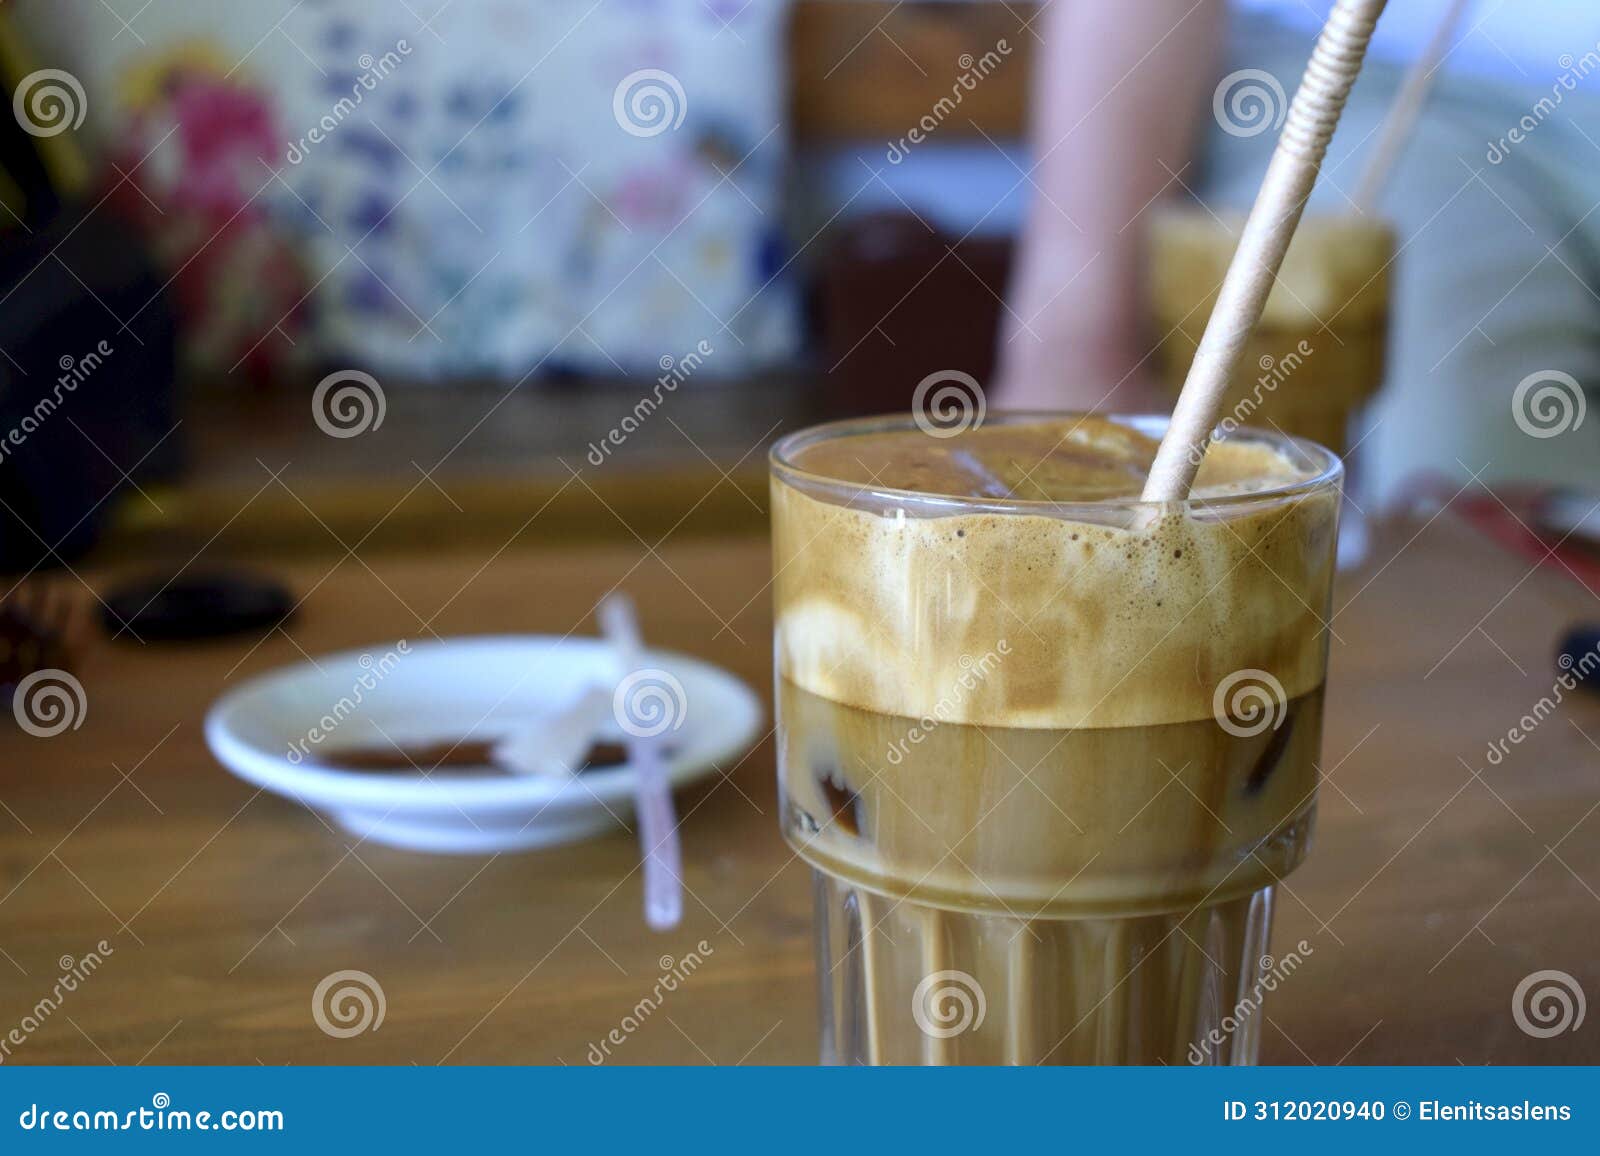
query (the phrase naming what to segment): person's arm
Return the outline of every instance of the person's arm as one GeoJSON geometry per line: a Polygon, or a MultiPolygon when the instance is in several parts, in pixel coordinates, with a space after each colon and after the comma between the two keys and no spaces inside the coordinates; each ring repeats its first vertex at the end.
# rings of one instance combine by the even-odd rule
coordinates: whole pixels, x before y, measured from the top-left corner
{"type": "Polygon", "coordinates": [[[1225,14],[1221,0],[1141,0],[1136,4],[1112,4],[1099,0],[1055,0],[1040,23],[1043,40],[1035,58],[1031,120],[1035,188],[1018,249],[1002,331],[995,405],[1011,408],[1095,408],[1126,411],[1171,408],[1144,384],[1153,337],[1146,328],[1144,227],[1150,203],[1164,192],[1182,191],[1174,172],[1192,187],[1196,174],[1184,169],[1215,83],[1225,14]]]}

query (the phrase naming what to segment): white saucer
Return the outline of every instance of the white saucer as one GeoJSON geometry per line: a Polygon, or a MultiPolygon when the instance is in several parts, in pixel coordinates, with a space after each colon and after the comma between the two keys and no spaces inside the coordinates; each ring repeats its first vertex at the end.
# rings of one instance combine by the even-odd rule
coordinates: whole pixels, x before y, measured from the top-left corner
{"type": "MultiPolygon", "coordinates": [[[[614,651],[599,639],[544,636],[487,636],[408,644],[403,653],[392,643],[328,656],[253,678],[216,701],[206,718],[206,740],[216,758],[236,776],[317,810],[363,839],[416,850],[452,853],[487,853],[557,845],[620,827],[633,813],[634,771],[627,764],[565,778],[510,774],[491,768],[448,768],[426,779],[414,773],[344,770],[315,764],[345,749],[446,741],[465,735],[487,740],[567,707],[596,682],[610,688],[619,680],[614,651]],[[326,732],[315,742],[306,741],[316,728],[326,732]]],[[[678,727],[663,732],[669,782],[676,788],[705,777],[744,753],[756,737],[763,717],[759,700],[749,687],[720,668],[671,652],[648,651],[644,660],[679,685],[678,727]]],[[[600,741],[621,742],[623,730],[608,716],[600,741]]]]}

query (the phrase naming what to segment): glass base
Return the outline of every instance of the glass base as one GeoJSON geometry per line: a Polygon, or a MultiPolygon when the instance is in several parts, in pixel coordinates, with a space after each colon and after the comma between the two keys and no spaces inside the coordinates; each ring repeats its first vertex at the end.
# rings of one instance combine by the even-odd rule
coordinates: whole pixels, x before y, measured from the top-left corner
{"type": "Polygon", "coordinates": [[[1271,889],[1190,911],[1121,918],[1029,919],[954,911],[895,899],[818,871],[814,871],[823,1063],[831,1064],[1253,1064],[1258,1055],[1262,997],[1282,978],[1282,968],[1266,955],[1274,897],[1271,889]]]}

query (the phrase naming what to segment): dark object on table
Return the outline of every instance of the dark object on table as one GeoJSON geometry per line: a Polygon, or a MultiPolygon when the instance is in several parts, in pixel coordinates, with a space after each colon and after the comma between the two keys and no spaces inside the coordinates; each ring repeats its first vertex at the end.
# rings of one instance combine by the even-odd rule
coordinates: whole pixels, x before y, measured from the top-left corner
{"type": "Polygon", "coordinates": [[[30,235],[13,228],[0,246],[0,346],[7,354],[0,362],[0,558],[0,568],[28,570],[45,560],[71,559],[87,550],[128,475],[139,481],[174,470],[177,450],[173,392],[176,358],[175,330],[158,278],[129,237],[103,210],[87,216],[71,211],[30,235]]]}
{"type": "Polygon", "coordinates": [[[884,213],[865,217],[844,227],[825,263],[820,284],[820,320],[823,364],[830,411],[836,416],[908,410],[916,385],[929,375],[946,370],[969,374],[987,388],[994,366],[995,346],[1010,263],[1010,243],[999,239],[963,239],[932,232],[910,213],[884,213]]]}
{"type": "Polygon", "coordinates": [[[1576,627],[1569,631],[1563,639],[1557,652],[1557,665],[1560,670],[1572,675],[1578,682],[1579,686],[1593,694],[1600,694],[1600,678],[1590,678],[1600,661],[1600,625],[1590,624],[1576,627]]]}
{"type": "Polygon", "coordinates": [[[83,107],[66,85],[32,88],[26,115],[67,119],[46,132],[27,130],[13,100],[37,62],[19,42],[6,13],[0,13],[0,93],[7,114],[0,118],[0,399],[0,569],[22,570],[79,556],[91,545],[119,490],[129,483],[174,472],[178,459],[173,389],[176,366],[176,332],[164,285],[128,227],[114,215],[109,195],[99,196],[72,123],[83,107]]]}
{"type": "Polygon", "coordinates": [[[102,623],[112,637],[127,635],[143,641],[176,641],[206,639],[268,630],[287,620],[296,605],[289,590],[276,580],[240,571],[215,571],[207,573],[142,579],[111,590],[102,609],[102,623]]]}
{"type": "Polygon", "coordinates": [[[71,670],[82,642],[85,624],[79,603],[59,585],[46,579],[23,580],[8,595],[0,588],[0,658],[0,691],[8,692],[29,675],[44,670],[71,670]]]}

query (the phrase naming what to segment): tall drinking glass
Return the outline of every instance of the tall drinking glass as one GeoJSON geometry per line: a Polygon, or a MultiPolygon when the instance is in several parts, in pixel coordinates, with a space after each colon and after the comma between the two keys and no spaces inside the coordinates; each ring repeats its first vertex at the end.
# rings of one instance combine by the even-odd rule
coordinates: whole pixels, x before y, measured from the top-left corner
{"type": "Polygon", "coordinates": [[[1137,500],[1164,419],[994,414],[976,427],[943,428],[910,416],[835,423],[785,437],[771,452],[781,828],[793,848],[814,868],[823,1061],[838,1063],[1251,1063],[1257,1054],[1261,996],[1283,980],[1309,945],[1275,960],[1268,949],[1274,886],[1304,859],[1313,824],[1341,465],[1333,453],[1305,441],[1243,429],[1210,450],[1191,500],[1162,507],[1137,500]]]}

